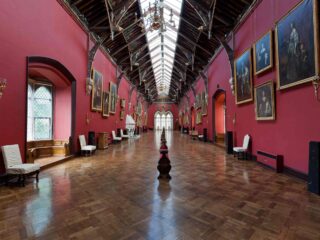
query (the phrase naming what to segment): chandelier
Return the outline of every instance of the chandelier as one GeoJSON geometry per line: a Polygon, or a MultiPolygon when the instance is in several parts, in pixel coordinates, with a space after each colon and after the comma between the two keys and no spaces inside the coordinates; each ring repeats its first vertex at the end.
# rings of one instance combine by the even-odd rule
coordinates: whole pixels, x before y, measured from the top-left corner
{"type": "MultiPolygon", "coordinates": [[[[161,32],[165,32],[166,30],[166,20],[170,23],[172,27],[176,27],[175,22],[173,19],[173,11],[171,7],[169,15],[170,19],[166,19],[164,16],[164,11],[165,5],[163,1],[163,0],[157,1],[159,0],[155,0],[153,4],[149,1],[149,7],[145,9],[143,9],[143,16],[145,20],[145,25],[149,27],[151,32],[154,31],[160,30],[161,32]]],[[[145,32],[145,27],[141,26],[144,30],[145,32]]]]}

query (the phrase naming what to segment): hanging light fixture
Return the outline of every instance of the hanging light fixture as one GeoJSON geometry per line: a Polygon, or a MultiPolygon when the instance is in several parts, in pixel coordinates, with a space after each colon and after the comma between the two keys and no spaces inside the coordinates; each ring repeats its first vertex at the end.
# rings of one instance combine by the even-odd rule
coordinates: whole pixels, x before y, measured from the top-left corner
{"type": "MultiPolygon", "coordinates": [[[[164,17],[163,14],[164,5],[163,0],[157,1],[159,0],[155,0],[155,1],[152,5],[150,1],[149,3],[149,7],[146,9],[144,9],[144,13],[143,16],[146,20],[148,26],[150,26],[150,31],[154,31],[161,30],[163,33],[166,29],[166,22],[164,17]]],[[[173,11],[174,10],[170,9],[170,20],[167,22],[174,27],[176,26],[175,22],[173,18],[173,11]]]]}

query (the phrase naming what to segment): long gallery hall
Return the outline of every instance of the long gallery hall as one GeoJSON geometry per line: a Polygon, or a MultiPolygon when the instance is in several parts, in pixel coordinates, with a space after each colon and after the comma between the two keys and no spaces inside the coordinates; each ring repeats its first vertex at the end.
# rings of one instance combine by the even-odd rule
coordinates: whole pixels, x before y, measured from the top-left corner
{"type": "Polygon", "coordinates": [[[220,240],[320,240],[320,103],[319,0],[27,0],[1,0],[0,11],[0,240],[220,240]]]}

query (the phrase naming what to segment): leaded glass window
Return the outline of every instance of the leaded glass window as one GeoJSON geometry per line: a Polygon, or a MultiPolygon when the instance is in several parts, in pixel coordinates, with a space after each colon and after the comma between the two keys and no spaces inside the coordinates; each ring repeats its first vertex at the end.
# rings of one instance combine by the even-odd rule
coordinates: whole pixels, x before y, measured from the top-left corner
{"type": "Polygon", "coordinates": [[[28,88],[28,119],[27,140],[39,140],[52,139],[53,110],[52,86],[50,85],[39,83],[29,83],[28,88]]]}

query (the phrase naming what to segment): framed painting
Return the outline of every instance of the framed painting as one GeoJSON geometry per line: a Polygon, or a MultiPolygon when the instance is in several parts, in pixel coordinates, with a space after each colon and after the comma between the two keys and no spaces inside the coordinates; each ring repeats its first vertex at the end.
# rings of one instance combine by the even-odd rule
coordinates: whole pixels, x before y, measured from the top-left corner
{"type": "Polygon", "coordinates": [[[252,85],[252,76],[251,55],[251,49],[249,49],[244,52],[240,57],[235,60],[234,67],[235,80],[236,100],[236,104],[240,104],[249,102],[253,100],[252,85]]]}
{"type": "Polygon", "coordinates": [[[136,108],[136,112],[138,116],[141,116],[142,112],[142,105],[140,101],[139,101],[136,108]]]}
{"type": "Polygon", "coordinates": [[[108,117],[109,115],[109,106],[110,108],[109,101],[109,92],[103,92],[103,109],[102,113],[103,117],[108,117]]]}
{"type": "Polygon", "coordinates": [[[197,125],[202,123],[202,112],[201,111],[197,111],[196,116],[196,123],[197,125]]]}
{"type": "Polygon", "coordinates": [[[256,87],[255,88],[255,106],[256,120],[275,120],[275,102],[274,85],[273,81],[269,81],[269,82],[263,84],[256,87]]]}
{"type": "Polygon", "coordinates": [[[310,81],[315,80],[319,73],[318,58],[318,20],[317,1],[313,0],[303,0],[276,24],[276,50],[277,72],[278,75],[277,82],[278,89],[284,89],[310,81]]]}
{"type": "Polygon", "coordinates": [[[202,102],[201,100],[202,104],[201,108],[202,114],[202,116],[206,116],[207,114],[207,105],[208,105],[207,101],[206,92],[204,92],[206,91],[202,92],[202,98],[201,96],[202,102]]]}
{"type": "Polygon", "coordinates": [[[115,114],[116,110],[117,93],[117,88],[116,84],[115,84],[111,82],[110,81],[109,90],[109,102],[110,106],[109,107],[109,111],[111,114],[115,114]]]}
{"type": "Polygon", "coordinates": [[[103,89],[103,78],[102,74],[95,70],[93,70],[93,80],[92,97],[92,101],[91,108],[93,111],[97,111],[101,112],[102,110],[103,89]]]}
{"type": "Polygon", "coordinates": [[[254,44],[254,48],[253,52],[254,56],[254,71],[255,75],[261,74],[262,73],[272,68],[273,66],[273,35],[272,31],[270,31],[267,33],[254,44]]]}
{"type": "Polygon", "coordinates": [[[126,104],[125,99],[121,99],[120,102],[120,106],[121,108],[125,108],[125,102],[126,104]]]}
{"type": "Polygon", "coordinates": [[[124,118],[125,112],[126,111],[122,110],[120,112],[120,120],[123,120],[124,118]]]}
{"type": "Polygon", "coordinates": [[[196,100],[195,103],[196,101],[195,108],[198,109],[201,107],[201,94],[197,94],[196,96],[196,100]]]}

